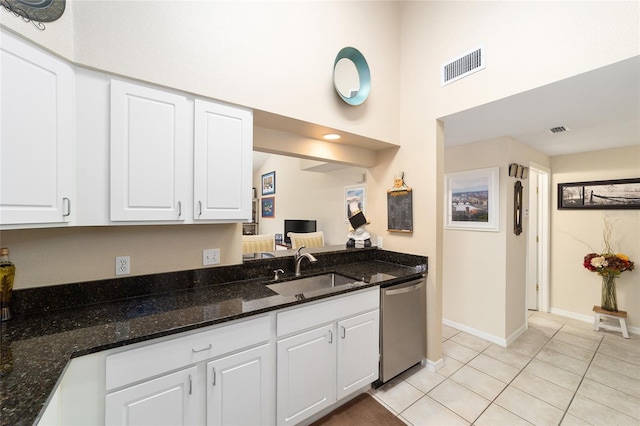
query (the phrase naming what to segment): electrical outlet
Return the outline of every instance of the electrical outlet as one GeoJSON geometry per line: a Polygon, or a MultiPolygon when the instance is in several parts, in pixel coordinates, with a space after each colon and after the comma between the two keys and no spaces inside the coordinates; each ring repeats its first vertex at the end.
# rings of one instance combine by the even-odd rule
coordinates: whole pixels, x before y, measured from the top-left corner
{"type": "Polygon", "coordinates": [[[383,241],[382,237],[377,237],[377,242],[376,244],[379,249],[382,249],[383,245],[383,241]]]}
{"type": "Polygon", "coordinates": [[[130,273],[130,257],[128,256],[119,256],[115,258],[115,275],[129,275],[130,273]]]}
{"type": "Polygon", "coordinates": [[[219,264],[220,262],[220,251],[219,247],[214,249],[207,249],[203,250],[203,265],[210,265],[219,264]]]}

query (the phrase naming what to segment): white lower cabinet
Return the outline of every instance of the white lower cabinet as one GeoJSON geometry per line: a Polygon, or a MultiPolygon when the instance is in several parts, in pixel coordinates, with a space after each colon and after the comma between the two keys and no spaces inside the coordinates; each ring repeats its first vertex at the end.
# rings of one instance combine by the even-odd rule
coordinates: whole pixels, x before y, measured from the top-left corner
{"type": "Polygon", "coordinates": [[[290,425],[297,424],[378,379],[379,329],[378,288],[371,291],[285,312],[278,315],[278,330],[284,332],[305,327],[316,320],[316,327],[277,340],[277,425],[290,425]]]}
{"type": "Polygon", "coordinates": [[[339,400],[368,384],[378,379],[379,371],[379,311],[375,310],[361,315],[338,322],[337,355],[337,399],[339,400]]]}
{"type": "Polygon", "coordinates": [[[277,412],[278,424],[295,424],[301,420],[324,409],[335,402],[335,368],[334,325],[328,325],[281,340],[277,341],[277,412]]]}
{"type": "Polygon", "coordinates": [[[266,425],[272,423],[271,416],[273,399],[269,397],[272,393],[272,349],[271,345],[266,344],[261,346],[207,363],[207,425],[266,425]]]}
{"type": "Polygon", "coordinates": [[[273,424],[275,402],[273,376],[273,345],[269,343],[271,332],[271,317],[265,316],[196,333],[112,354],[106,357],[105,425],[262,425],[273,424]]]}
{"type": "Polygon", "coordinates": [[[110,426],[123,425],[158,426],[165,425],[169,426],[190,425],[197,424],[197,400],[194,394],[194,387],[197,388],[197,367],[186,369],[135,385],[107,395],[105,411],[105,425],[110,426]]]}

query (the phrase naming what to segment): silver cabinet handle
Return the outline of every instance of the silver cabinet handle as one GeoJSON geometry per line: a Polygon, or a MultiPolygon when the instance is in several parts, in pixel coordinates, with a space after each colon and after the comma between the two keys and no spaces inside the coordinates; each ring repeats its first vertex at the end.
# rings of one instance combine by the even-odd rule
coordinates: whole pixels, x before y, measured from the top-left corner
{"type": "Polygon", "coordinates": [[[344,340],[346,337],[346,327],[342,326],[341,325],[342,332],[342,336],[341,336],[344,340]]]}
{"type": "Polygon", "coordinates": [[[182,213],[181,205],[181,201],[178,201],[178,217],[181,217],[182,213]]]}
{"type": "Polygon", "coordinates": [[[212,344],[209,344],[208,347],[200,349],[197,350],[192,348],[192,352],[195,353],[197,353],[209,350],[212,348],[212,344]]]}
{"type": "Polygon", "coordinates": [[[412,286],[411,286],[398,289],[385,290],[385,295],[394,295],[406,293],[416,290],[422,287],[423,283],[421,282],[412,286]]]}
{"type": "Polygon", "coordinates": [[[193,376],[189,375],[189,393],[191,396],[192,392],[192,377],[193,376]]]}
{"type": "Polygon", "coordinates": [[[203,215],[202,214],[202,203],[201,201],[197,202],[199,203],[199,216],[203,215]]]}
{"type": "Polygon", "coordinates": [[[212,370],[212,385],[215,386],[216,384],[216,374],[215,367],[213,367],[212,370]]]}
{"type": "Polygon", "coordinates": [[[329,344],[331,344],[333,340],[333,334],[331,330],[329,330],[329,344]]]}
{"type": "Polygon", "coordinates": [[[63,213],[63,217],[67,217],[70,216],[71,210],[71,202],[69,198],[65,197],[63,198],[63,202],[66,206],[66,213],[63,213]]]}

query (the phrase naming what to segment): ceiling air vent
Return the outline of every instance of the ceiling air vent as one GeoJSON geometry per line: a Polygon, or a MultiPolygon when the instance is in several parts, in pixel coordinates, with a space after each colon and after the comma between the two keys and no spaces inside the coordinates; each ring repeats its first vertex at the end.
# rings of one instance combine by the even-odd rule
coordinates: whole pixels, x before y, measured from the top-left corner
{"type": "Polygon", "coordinates": [[[568,127],[564,126],[558,126],[549,129],[549,132],[553,134],[565,132],[570,130],[568,127]]]}
{"type": "Polygon", "coordinates": [[[474,73],[485,68],[485,49],[483,45],[461,56],[442,66],[441,71],[441,87],[474,73]]]}

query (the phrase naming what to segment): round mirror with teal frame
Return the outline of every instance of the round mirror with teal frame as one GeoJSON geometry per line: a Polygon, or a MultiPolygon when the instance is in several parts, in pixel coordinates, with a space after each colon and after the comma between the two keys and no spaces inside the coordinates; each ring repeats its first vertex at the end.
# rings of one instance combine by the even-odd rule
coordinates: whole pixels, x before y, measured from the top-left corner
{"type": "Polygon", "coordinates": [[[370,91],[371,81],[370,70],[366,60],[360,51],[352,47],[345,47],[339,51],[335,59],[334,64],[333,81],[336,92],[344,102],[350,105],[361,105],[367,98],[370,91]],[[345,60],[350,61],[355,67],[357,74],[357,86],[353,87],[353,84],[347,91],[341,82],[344,78],[337,73],[338,68],[342,69],[346,69],[348,74],[348,67],[343,66],[345,60]]]}

